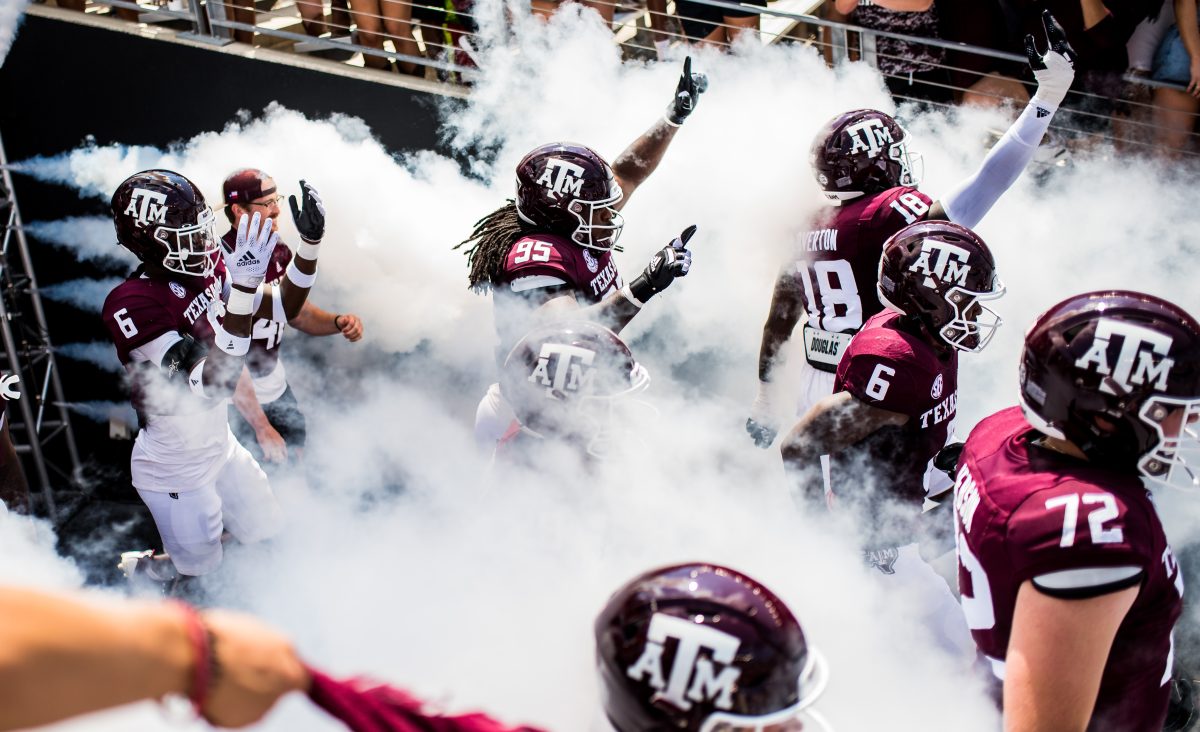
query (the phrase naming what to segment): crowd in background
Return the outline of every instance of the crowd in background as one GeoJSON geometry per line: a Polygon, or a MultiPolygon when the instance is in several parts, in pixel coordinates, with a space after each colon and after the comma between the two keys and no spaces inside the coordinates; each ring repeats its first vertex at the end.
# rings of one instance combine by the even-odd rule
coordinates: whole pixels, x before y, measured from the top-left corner
{"type": "MultiPolygon", "coordinates": [[[[739,35],[759,32],[766,42],[806,42],[820,47],[832,63],[836,43],[833,28],[790,25],[781,29],[763,27],[774,11],[815,16],[879,33],[903,35],[850,34],[848,55],[877,65],[896,101],[931,104],[1024,105],[1031,80],[1022,61],[1002,54],[1023,54],[1023,36],[1036,29],[1042,6],[1052,10],[1079,45],[1079,72],[1069,108],[1075,111],[1060,125],[1068,137],[1109,135],[1128,151],[1152,150],[1170,158],[1188,154],[1200,98],[1200,39],[1195,0],[1051,0],[977,0],[971,3],[928,0],[829,0],[797,3],[793,0],[757,0],[724,8],[695,0],[579,0],[613,28],[627,56],[664,58],[675,45],[707,45],[730,48],[739,35]]],[[[465,81],[459,73],[426,65],[438,61],[466,70],[474,66],[472,36],[477,30],[472,0],[307,0],[295,0],[293,12],[285,3],[248,0],[222,0],[208,3],[208,14],[249,26],[255,24],[257,14],[300,14],[295,30],[327,40],[345,40],[381,52],[366,55],[325,43],[304,49],[318,55],[415,76],[465,81]]],[[[278,44],[266,34],[243,28],[213,30],[246,44],[278,44]]],[[[531,0],[531,11],[548,18],[562,0],[531,0]]],[[[113,6],[110,11],[125,20],[138,20],[137,10],[113,6]]],[[[88,0],[51,0],[61,6],[84,10],[88,0]]]]}

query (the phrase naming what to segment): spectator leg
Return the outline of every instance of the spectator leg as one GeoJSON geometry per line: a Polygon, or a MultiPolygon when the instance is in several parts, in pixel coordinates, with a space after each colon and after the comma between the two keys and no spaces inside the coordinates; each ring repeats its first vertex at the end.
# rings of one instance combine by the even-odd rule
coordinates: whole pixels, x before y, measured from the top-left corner
{"type": "Polygon", "coordinates": [[[760,26],[760,17],[757,13],[752,15],[734,17],[726,16],[724,18],[725,27],[720,29],[724,34],[723,43],[730,44],[734,43],[737,38],[746,33],[752,33],[752,38],[757,38],[758,33],[760,26]]]}
{"type": "MultiPolygon", "coordinates": [[[[410,0],[379,0],[384,18],[384,24],[388,35],[392,40],[397,52],[412,57],[420,57],[419,48],[413,35],[411,19],[412,13],[412,6],[410,0]]],[[[424,68],[410,61],[397,61],[398,67],[403,73],[422,77],[424,68]]]]}
{"type": "Polygon", "coordinates": [[[324,34],[327,30],[324,20],[324,8],[321,0],[296,0],[296,5],[302,19],[302,23],[306,33],[313,37],[318,37],[324,34]]]}
{"type": "Polygon", "coordinates": [[[352,21],[349,4],[348,0],[330,0],[330,20],[329,25],[333,36],[344,36],[349,35],[352,21]]]}
{"type": "Polygon", "coordinates": [[[604,21],[607,28],[612,29],[613,22],[617,0],[581,0],[581,4],[597,11],[604,21]]]}
{"type": "MultiPolygon", "coordinates": [[[[350,0],[351,13],[357,28],[357,43],[368,48],[384,50],[383,42],[384,37],[381,33],[383,24],[378,0],[350,0]]],[[[387,58],[368,54],[364,54],[364,65],[369,68],[386,70],[390,69],[391,63],[387,58]]]]}
{"type": "Polygon", "coordinates": [[[1200,101],[1183,92],[1173,89],[1159,88],[1154,91],[1154,113],[1156,140],[1161,155],[1176,159],[1191,148],[1191,138],[1197,114],[1200,109],[1200,101]]]}
{"type": "MultiPolygon", "coordinates": [[[[218,0],[224,3],[227,16],[231,16],[231,21],[253,25],[256,19],[253,0],[218,0]]],[[[254,32],[241,30],[234,30],[234,39],[240,43],[253,44],[254,32]]]]}

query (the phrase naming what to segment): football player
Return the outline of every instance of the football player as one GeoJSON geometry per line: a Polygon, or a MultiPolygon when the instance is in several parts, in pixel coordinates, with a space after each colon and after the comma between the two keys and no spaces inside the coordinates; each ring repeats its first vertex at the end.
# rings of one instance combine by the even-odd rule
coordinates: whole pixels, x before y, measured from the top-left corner
{"type": "MultiPolygon", "coordinates": [[[[540,321],[564,317],[592,319],[619,332],[653,296],[689,271],[692,253],[685,246],[695,229],[694,225],[655,255],[640,276],[625,285],[611,256],[624,224],[619,212],[637,187],[656,169],[677,130],[690,115],[707,84],[705,75],[692,72],[689,57],[665,116],[624,151],[611,166],[589,147],[570,143],[552,143],[535,148],[518,163],[516,198],[478,222],[471,237],[457,246],[468,245],[469,286],[480,292],[492,291],[498,344],[497,359],[501,364],[517,340],[540,321]]],[[[475,435],[480,447],[489,451],[512,424],[513,412],[503,399],[498,384],[493,384],[477,409],[475,435]]]]}
{"type": "Polygon", "coordinates": [[[745,427],[760,448],[772,445],[780,423],[776,410],[774,369],[802,314],[808,315],[804,331],[805,363],[801,364],[799,415],[831,392],[840,358],[854,333],[883,307],[875,295],[875,275],[883,243],[898,230],[917,221],[945,219],[972,229],[1019,176],[1033,156],[1056,111],[1072,83],[1074,54],[1059,23],[1047,12],[1042,16],[1050,50],[1040,55],[1031,36],[1026,36],[1026,51],[1039,87],[1020,117],[986,156],[978,171],[937,202],[919,190],[919,158],[908,150],[908,133],[889,115],[869,108],[847,112],[832,119],[815,137],[810,158],[817,181],[835,208],[826,209],[797,241],[798,255],[779,275],[762,337],[758,365],[759,389],[745,427]]]}
{"type": "MultiPolygon", "coordinates": [[[[246,358],[246,374],[240,379],[232,398],[236,411],[231,418],[234,432],[241,442],[267,462],[278,463],[301,457],[306,438],[306,420],[287,380],[279,349],[282,337],[288,324],[307,335],[320,336],[340,334],[350,342],[358,341],[363,335],[362,320],[356,315],[330,313],[305,300],[297,312],[288,312],[282,298],[276,297],[272,300],[275,309],[270,318],[255,318],[252,329],[250,350],[246,358]]],[[[261,170],[249,168],[236,171],[227,177],[223,184],[226,217],[231,224],[259,212],[275,224],[281,211],[281,200],[274,179],[261,170]]],[[[282,283],[294,254],[283,241],[278,241],[272,253],[265,284],[275,294],[282,283]]],[[[235,244],[236,228],[231,227],[222,240],[228,249],[235,244]]],[[[300,248],[311,246],[310,242],[302,241],[300,248]]]]}
{"type": "Polygon", "coordinates": [[[949,521],[939,537],[934,516],[924,516],[954,485],[933,462],[952,434],[957,404],[958,352],[980,352],[990,341],[1001,320],[983,304],[1001,296],[1004,291],[987,245],[969,229],[943,220],[911,224],[887,240],[878,267],[878,297],[887,309],[869,319],[852,339],[838,365],[833,394],[819,401],[803,416],[783,442],[781,451],[791,479],[801,497],[856,512],[867,562],[882,572],[929,595],[928,618],[949,650],[964,652],[970,649],[955,600],[947,584],[922,560],[921,543],[929,556],[949,551],[949,521]],[[946,623],[958,622],[958,634],[946,623]]]}
{"type": "Polygon", "coordinates": [[[592,457],[604,457],[611,451],[617,421],[615,408],[620,401],[644,390],[649,385],[650,375],[636,360],[626,344],[612,331],[591,321],[568,321],[544,325],[525,335],[511,351],[503,365],[499,387],[501,395],[513,411],[516,420],[497,444],[496,456],[512,461],[520,461],[529,445],[548,440],[580,448],[592,457]]]}
{"type": "Polygon", "coordinates": [[[596,650],[605,716],[617,732],[650,732],[669,729],[684,732],[738,732],[828,729],[827,723],[811,706],[823,690],[829,674],[820,653],[809,644],[797,619],[785,603],[766,586],[739,572],[720,565],[693,563],[661,568],[638,576],[616,591],[595,621],[596,650]]]}
{"type": "MultiPolygon", "coordinates": [[[[304,209],[292,203],[297,226],[305,241],[278,288],[262,288],[277,237],[271,220],[257,212],[240,220],[232,251],[222,249],[214,230],[214,215],[200,191],[186,177],[167,170],[148,170],[133,175],[118,186],[111,203],[118,241],[142,261],[137,270],[108,295],[101,314],[132,383],[132,399],[142,425],[131,454],[131,482],[152,513],[170,562],[180,575],[195,576],[210,573],[221,563],[223,531],[246,543],[264,540],[278,532],[283,518],[262,469],[229,430],[226,402],[240,376],[250,345],[252,317],[271,317],[281,301],[284,312],[299,312],[315,279],[318,249],[324,228],[324,211],[314,189],[303,184],[304,209]]],[[[122,567],[129,575],[145,573],[153,579],[169,579],[172,574],[166,560],[146,552],[128,552],[122,556],[122,567]]]]}
{"type": "Polygon", "coordinates": [[[1006,730],[1076,729],[1158,732],[1166,716],[1173,658],[1172,630],[1181,612],[1182,577],[1148,489],[1169,485],[1193,491],[1200,487],[1198,419],[1200,415],[1200,323],[1174,304],[1136,292],[1102,291],[1070,297],[1042,314],[1026,334],[1020,370],[1019,404],[982,420],[971,433],[959,459],[953,499],[962,607],[978,649],[987,658],[1002,688],[1006,730]]]}

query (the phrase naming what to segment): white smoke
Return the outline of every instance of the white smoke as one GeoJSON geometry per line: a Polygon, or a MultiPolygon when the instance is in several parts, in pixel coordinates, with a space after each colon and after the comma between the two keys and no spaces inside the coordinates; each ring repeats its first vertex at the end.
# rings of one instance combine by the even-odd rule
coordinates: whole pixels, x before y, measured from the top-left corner
{"type": "Polygon", "coordinates": [[[19,28],[24,13],[29,0],[0,0],[0,66],[2,66],[19,28]]]}
{"type": "Polygon", "coordinates": [[[121,271],[130,270],[138,262],[131,252],[117,244],[111,217],[102,216],[69,217],[51,222],[31,222],[24,225],[25,232],[36,240],[69,250],[81,260],[93,263],[106,268],[121,271]]]}
{"type": "MultiPolygon", "coordinates": [[[[105,298],[124,279],[115,277],[100,279],[82,278],[40,287],[39,291],[42,297],[54,301],[67,303],[83,311],[99,313],[102,308],[105,298]]],[[[111,344],[96,343],[91,345],[103,345],[111,352],[111,344]]]]}
{"type": "MultiPolygon", "coordinates": [[[[659,410],[659,419],[626,425],[643,447],[592,473],[548,449],[537,472],[488,473],[469,438],[475,400],[492,375],[490,303],[466,291],[466,259],[450,248],[511,194],[513,164],[533,145],[552,140],[581,140],[611,159],[662,114],[679,74],[679,63],[623,65],[593,15],[567,9],[547,24],[520,24],[521,47],[492,49],[469,106],[448,121],[449,140],[495,151],[494,159],[473,160],[468,178],[455,162],[429,152],[396,161],[352,119],[313,120],[279,107],[166,150],[92,147],[23,165],[24,171],[104,196],[136,170],[159,166],[185,172],[213,200],[226,173],[250,165],[270,171],[286,195],[302,177],[319,188],[330,216],[314,303],[364,317],[366,346],[288,336],[288,374],[309,417],[308,470],[312,490],[284,481],[275,486],[290,519],[289,531],[266,552],[250,547],[232,550],[210,587],[223,602],[253,610],[290,631],[307,657],[340,673],[368,672],[458,708],[485,707],[506,718],[564,730],[587,729],[599,704],[592,674],[591,621],[613,588],[647,567],[689,559],[727,563],[763,580],[785,598],[830,660],[832,682],[819,707],[839,729],[992,729],[997,723],[988,700],[912,621],[922,603],[864,571],[836,522],[798,516],[787,499],[777,450],[756,450],[741,430],[755,388],[757,348],[775,274],[791,249],[791,236],[822,204],[806,158],[812,133],[835,112],[864,105],[893,110],[877,75],[861,64],[829,71],[810,49],[743,46],[735,57],[698,51],[694,65],[710,74],[710,87],[658,169],[623,210],[627,223],[618,262],[627,281],[686,224],[699,223],[692,273],[648,305],[624,334],[655,379],[646,396],[659,410]],[[319,367],[296,355],[320,349],[319,367]]],[[[1082,154],[1044,185],[1023,176],[978,229],[995,251],[1010,294],[996,306],[1008,322],[985,354],[962,358],[959,437],[982,416],[1015,402],[1016,364],[1022,332],[1037,312],[1068,295],[1100,286],[1144,289],[1198,310],[1187,267],[1194,208],[1190,189],[1166,184],[1160,169],[1098,153],[1082,154]]],[[[935,197],[969,173],[984,153],[985,130],[1006,124],[999,113],[906,116],[901,111],[925,160],[925,190],[935,197]]],[[[270,729],[318,729],[316,714],[294,702],[270,719],[270,729]]],[[[283,235],[295,243],[295,230],[284,213],[283,235]]]]}

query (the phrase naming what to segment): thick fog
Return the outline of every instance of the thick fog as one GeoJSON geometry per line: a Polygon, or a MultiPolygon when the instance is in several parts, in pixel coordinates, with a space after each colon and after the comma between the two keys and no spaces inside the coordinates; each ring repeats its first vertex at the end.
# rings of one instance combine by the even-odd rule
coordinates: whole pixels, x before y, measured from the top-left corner
{"type": "MultiPolygon", "coordinates": [[[[661,115],[674,89],[681,63],[624,64],[594,15],[566,10],[545,26],[530,22],[517,30],[520,46],[490,48],[469,105],[447,116],[445,134],[456,147],[494,153],[466,165],[431,152],[395,159],[354,118],[310,119],[278,106],[163,151],[139,146],[91,147],[17,166],[24,172],[105,199],[122,179],[140,169],[163,166],[186,174],[216,203],[222,178],[237,167],[260,167],[275,177],[283,194],[296,193],[301,177],[318,187],[330,222],[312,301],[329,310],[361,314],[367,329],[363,344],[289,334],[284,343],[288,374],[309,418],[308,483],[283,479],[274,486],[288,516],[288,532],[269,547],[234,547],[207,587],[220,602],[258,613],[291,633],[308,659],[337,673],[368,673],[412,689],[452,709],[485,708],[502,717],[564,731],[592,728],[598,707],[591,642],[592,619],[618,584],[651,566],[687,560],[724,562],[762,580],[784,597],[830,662],[832,680],[818,707],[838,730],[987,730],[997,725],[990,705],[956,660],[939,651],[913,619],[920,605],[862,567],[845,525],[796,513],[786,493],[778,450],[757,450],[742,429],[756,388],[756,353],[776,272],[792,250],[792,236],[823,203],[806,161],[811,137],[821,123],[840,111],[865,105],[896,112],[875,71],[859,64],[830,71],[810,49],[743,46],[733,55],[697,52],[693,65],[709,74],[710,86],[655,173],[627,204],[618,265],[627,281],[686,225],[697,224],[692,272],[650,303],[623,334],[654,379],[642,398],[654,407],[627,421],[623,456],[589,472],[572,456],[546,449],[536,471],[491,471],[470,440],[475,403],[495,376],[490,299],[467,290],[465,257],[451,248],[513,193],[513,166],[530,147],[552,140],[583,141],[611,160],[661,115]]],[[[1069,294],[1104,286],[1145,290],[1200,311],[1190,275],[1195,196],[1152,165],[1099,150],[1074,156],[1067,168],[1024,175],[977,229],[995,252],[1009,294],[994,305],[1007,322],[984,354],[963,356],[958,425],[960,439],[981,416],[1016,402],[1016,358],[1024,329],[1038,312],[1069,294]]],[[[935,198],[973,170],[1006,113],[910,114],[899,112],[924,160],[924,190],[935,198]]],[[[0,577],[72,586],[81,580],[68,564],[51,560],[47,533],[7,517],[0,577]]],[[[88,260],[124,258],[100,219],[40,223],[46,238],[88,260]]],[[[317,713],[293,699],[263,725],[272,730],[325,729],[317,713]]],[[[145,708],[72,725],[72,729],[154,729],[158,713],[145,708]]],[[[110,365],[86,342],[59,352],[110,365]]],[[[281,219],[285,241],[298,241],[287,213],[281,219]]]]}

